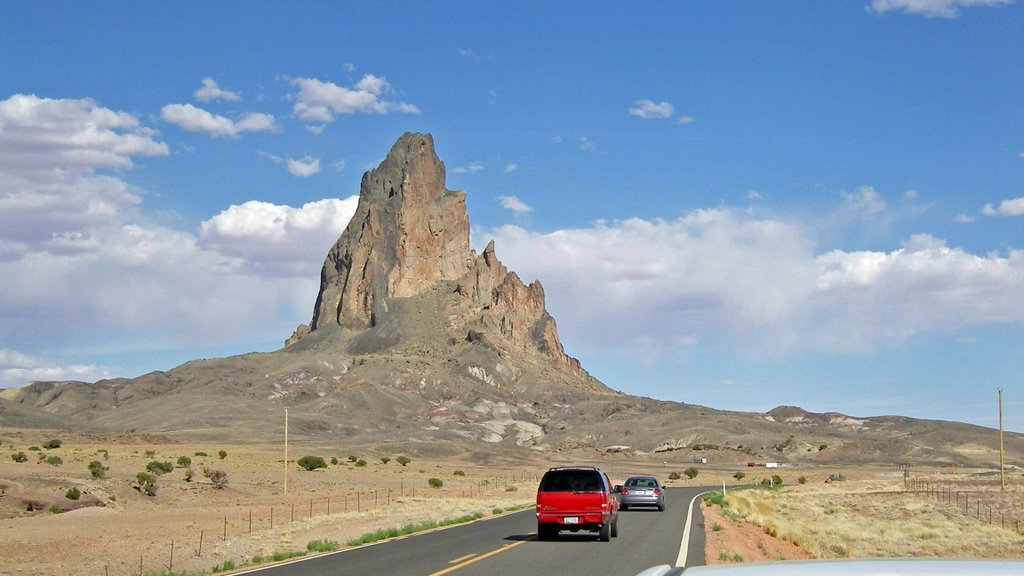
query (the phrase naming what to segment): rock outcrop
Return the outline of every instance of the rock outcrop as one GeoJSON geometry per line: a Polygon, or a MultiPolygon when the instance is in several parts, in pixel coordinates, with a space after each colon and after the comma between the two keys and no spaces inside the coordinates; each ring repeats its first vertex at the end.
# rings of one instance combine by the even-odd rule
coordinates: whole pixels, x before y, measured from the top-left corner
{"type": "Polygon", "coordinates": [[[344,327],[358,330],[374,326],[379,316],[387,312],[387,299],[415,296],[437,282],[460,278],[473,264],[474,256],[469,247],[469,224],[464,192],[446,190],[444,164],[437,158],[431,136],[406,133],[398,140],[379,167],[363,175],[356,213],[337,242],[328,253],[321,274],[321,286],[310,327],[314,331],[326,322],[334,322],[344,327]]]}
{"type": "MultiPolygon", "coordinates": [[[[417,313],[440,317],[445,333],[418,335],[417,345],[427,338],[435,342],[469,342],[493,347],[499,354],[549,367],[587,382],[589,387],[596,383],[581,367],[578,361],[566,355],[557,335],[556,321],[546,312],[544,292],[539,280],[527,285],[496,258],[493,240],[479,256],[469,246],[469,222],[464,192],[445,189],[445,166],[437,157],[431,135],[406,133],[396,142],[382,164],[363,175],[357,212],[326,257],[321,274],[321,284],[310,327],[300,326],[286,344],[291,345],[332,323],[353,332],[368,331],[383,324],[389,316],[408,314],[408,307],[395,306],[401,301],[441,292],[437,309],[418,308],[417,313]]],[[[377,338],[375,352],[412,344],[413,338],[392,327],[385,338],[377,338]]],[[[390,324],[408,327],[409,323],[392,318],[390,324]]]]}

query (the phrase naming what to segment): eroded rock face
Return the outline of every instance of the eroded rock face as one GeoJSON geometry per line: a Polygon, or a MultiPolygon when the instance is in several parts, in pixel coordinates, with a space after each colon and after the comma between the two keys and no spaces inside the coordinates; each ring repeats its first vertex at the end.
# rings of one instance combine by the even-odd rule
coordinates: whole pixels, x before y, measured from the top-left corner
{"type": "MultiPolygon", "coordinates": [[[[382,164],[362,177],[358,209],[342,235],[328,253],[321,274],[321,286],[309,331],[312,332],[332,322],[353,331],[365,331],[380,325],[388,314],[398,314],[397,299],[409,299],[438,289],[447,291],[438,309],[417,311],[442,318],[445,333],[434,334],[434,341],[466,341],[494,347],[502,354],[515,354],[582,379],[591,380],[576,360],[566,355],[559,340],[554,319],[546,312],[543,286],[537,281],[527,285],[496,258],[493,240],[479,256],[469,247],[469,224],[464,192],[445,189],[445,167],[436,155],[431,135],[406,133],[397,141],[382,164]]],[[[387,335],[374,341],[400,347],[403,337],[385,329],[387,335]]],[[[291,346],[307,333],[301,326],[286,343],[291,346]]]]}
{"type": "Polygon", "coordinates": [[[347,328],[359,330],[375,325],[379,316],[387,311],[387,299],[415,296],[439,281],[456,279],[462,276],[473,263],[474,255],[469,246],[469,224],[464,192],[445,190],[445,167],[435,154],[432,136],[407,133],[398,140],[380,166],[364,174],[361,184],[359,203],[355,214],[336,244],[329,251],[321,273],[321,287],[310,328],[314,331],[325,322],[335,322],[347,328]]]}

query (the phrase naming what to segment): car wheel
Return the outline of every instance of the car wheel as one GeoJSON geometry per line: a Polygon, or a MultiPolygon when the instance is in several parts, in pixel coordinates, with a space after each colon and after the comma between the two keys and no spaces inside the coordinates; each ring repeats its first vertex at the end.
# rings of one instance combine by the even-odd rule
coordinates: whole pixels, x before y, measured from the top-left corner
{"type": "Polygon", "coordinates": [[[599,537],[602,542],[609,542],[611,534],[611,523],[606,521],[600,528],[599,533],[599,537]]]}
{"type": "Polygon", "coordinates": [[[657,506],[659,511],[664,511],[665,509],[665,505],[663,504],[657,506]]]}
{"type": "Polygon", "coordinates": [[[557,534],[557,529],[547,524],[538,524],[538,536],[539,540],[544,541],[553,539],[557,534]]]}
{"type": "Polygon", "coordinates": [[[623,504],[621,505],[620,506],[620,511],[627,511],[629,507],[628,505],[623,504]]]}
{"type": "Polygon", "coordinates": [[[618,537],[618,525],[617,516],[616,518],[612,524],[611,529],[611,537],[616,538],[618,537]]]}

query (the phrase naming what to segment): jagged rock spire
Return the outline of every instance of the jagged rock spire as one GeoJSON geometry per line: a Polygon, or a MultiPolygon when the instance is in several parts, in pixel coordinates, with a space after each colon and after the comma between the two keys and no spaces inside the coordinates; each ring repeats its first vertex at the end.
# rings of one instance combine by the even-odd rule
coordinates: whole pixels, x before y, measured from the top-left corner
{"type": "Polygon", "coordinates": [[[469,224],[464,192],[446,190],[445,185],[445,169],[435,152],[431,135],[407,133],[400,137],[383,162],[375,169],[363,174],[358,207],[346,229],[327,255],[321,274],[321,286],[311,325],[313,331],[326,322],[335,322],[347,328],[364,329],[373,326],[380,315],[386,311],[388,298],[414,296],[438,281],[458,279],[472,266],[474,255],[469,246],[469,224]]]}

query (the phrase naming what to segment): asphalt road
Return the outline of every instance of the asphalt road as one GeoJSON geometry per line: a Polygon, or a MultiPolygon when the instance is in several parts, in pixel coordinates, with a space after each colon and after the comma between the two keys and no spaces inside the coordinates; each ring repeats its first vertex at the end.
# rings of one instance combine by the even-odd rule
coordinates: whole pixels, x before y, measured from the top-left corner
{"type": "Polygon", "coordinates": [[[562,533],[557,540],[542,542],[537,540],[534,510],[530,509],[498,518],[448,528],[319,556],[283,565],[247,572],[261,576],[360,576],[379,574],[402,576],[519,576],[525,574],[532,576],[632,576],[649,567],[661,564],[675,565],[681,554],[688,508],[693,510],[686,549],[685,566],[704,564],[704,525],[695,496],[704,490],[699,488],[670,488],[666,494],[666,511],[631,509],[619,515],[619,536],[606,543],[598,541],[596,533],[562,533]]]}

